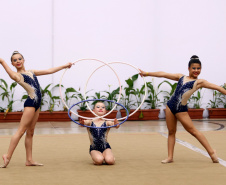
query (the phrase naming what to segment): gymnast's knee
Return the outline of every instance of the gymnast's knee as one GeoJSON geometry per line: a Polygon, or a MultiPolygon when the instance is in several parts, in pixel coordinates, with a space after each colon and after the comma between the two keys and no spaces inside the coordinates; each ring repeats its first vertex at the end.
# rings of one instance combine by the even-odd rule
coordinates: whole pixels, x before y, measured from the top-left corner
{"type": "Polygon", "coordinates": [[[105,162],[109,165],[114,165],[115,163],[115,158],[113,157],[105,157],[105,162]]]}
{"type": "Polygon", "coordinates": [[[192,136],[197,137],[198,134],[202,134],[200,132],[195,129],[187,129],[187,130],[192,136]]]}
{"type": "Polygon", "coordinates": [[[104,160],[104,157],[99,157],[101,156],[97,157],[94,159],[94,163],[97,165],[99,165],[103,164],[104,160]]]}
{"type": "Polygon", "coordinates": [[[26,132],[26,136],[29,137],[33,137],[34,133],[34,129],[28,129],[26,132]]]}
{"type": "Polygon", "coordinates": [[[176,134],[176,130],[174,129],[169,129],[168,131],[168,135],[171,136],[176,134]]]}

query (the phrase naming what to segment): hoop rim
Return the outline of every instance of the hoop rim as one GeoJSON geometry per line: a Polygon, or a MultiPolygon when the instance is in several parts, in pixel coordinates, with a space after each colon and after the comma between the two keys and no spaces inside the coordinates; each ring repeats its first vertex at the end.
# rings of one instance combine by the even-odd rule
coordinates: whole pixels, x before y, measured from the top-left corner
{"type": "MultiPolygon", "coordinates": [[[[113,68],[107,63],[97,59],[80,59],[76,61],[72,64],[75,65],[75,63],[82,61],[88,60],[92,60],[100,62],[106,64],[102,66],[104,66],[107,65],[115,74],[118,80],[120,89],[120,95],[117,102],[119,102],[122,91],[121,87],[121,83],[119,78],[117,74],[113,68]]],[[[64,75],[68,69],[69,68],[66,68],[61,77],[59,85],[60,96],[63,103],[67,109],[69,109],[68,105],[66,103],[63,98],[62,93],[61,87],[62,81],[64,75]]],[[[78,117],[85,119],[91,119],[88,117],[81,116],[72,111],[71,112],[78,117]]],[[[99,118],[100,116],[98,116],[94,113],[92,112],[96,117],[91,118],[93,119],[97,117],[99,118]]],[[[113,110],[109,113],[108,111],[107,116],[109,114],[115,109],[111,109],[113,110]]],[[[104,116],[101,116],[101,118],[105,116],[106,116],[106,115],[102,115],[104,116]]],[[[85,101],[87,99],[83,97],[85,101]]],[[[106,119],[109,120],[113,120],[111,119],[106,119]]],[[[116,104],[114,108],[117,106],[116,104]]],[[[90,106],[89,109],[90,111],[90,106]]]]}
{"type": "MultiPolygon", "coordinates": [[[[130,114],[129,113],[129,117],[136,113],[140,108],[144,102],[146,98],[147,94],[147,86],[146,81],[143,75],[142,77],[144,82],[145,88],[145,93],[142,101],[141,102],[140,106],[138,106],[136,110],[130,114]]],[[[116,61],[117,62],[111,62],[107,64],[114,64],[116,63],[128,65],[134,68],[140,73],[142,71],[138,70],[140,69],[128,63],[116,61]]],[[[95,69],[88,79],[87,81],[89,81],[89,80],[94,73],[95,72],[102,67],[106,65],[103,65],[95,69]]],[[[86,83],[84,94],[85,99],[86,99],[86,95],[85,91],[86,91],[87,84],[86,83]]],[[[93,112],[90,108],[88,104],[86,104],[89,110],[94,114],[93,112]]],[[[121,117],[123,118],[119,118],[118,120],[122,120],[126,118],[127,117],[121,117]]],[[[105,119],[108,120],[113,120],[111,119],[105,119]]],[[[107,114],[103,115],[106,116],[106,115],[107,114]]],[[[113,108],[115,108],[114,106],[113,108]]],[[[112,110],[113,112],[113,109],[112,110]]]]}
{"type": "MultiPolygon", "coordinates": [[[[122,124],[127,120],[129,116],[129,112],[123,105],[112,100],[98,99],[89,99],[85,100],[78,102],[75,104],[74,104],[69,108],[68,113],[69,118],[75,123],[81,126],[89,128],[110,128],[115,127],[122,124]],[[127,116],[125,116],[126,118],[121,122],[119,124],[105,127],[96,127],[80,124],[82,123],[77,122],[73,119],[71,117],[70,113],[72,108],[77,105],[84,102],[88,102],[89,101],[105,101],[112,102],[116,104],[121,106],[122,107],[126,110],[127,116]]],[[[108,119],[101,118],[104,119],[105,121],[108,119]]],[[[97,118],[96,116],[95,118],[97,118]]]]}

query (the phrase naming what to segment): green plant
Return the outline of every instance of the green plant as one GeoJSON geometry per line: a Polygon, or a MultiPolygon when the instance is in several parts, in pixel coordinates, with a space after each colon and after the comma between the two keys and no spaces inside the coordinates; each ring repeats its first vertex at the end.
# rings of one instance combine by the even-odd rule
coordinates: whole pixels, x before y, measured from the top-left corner
{"type": "Polygon", "coordinates": [[[173,84],[166,80],[165,80],[158,85],[160,86],[164,83],[166,83],[172,88],[168,91],[161,91],[167,94],[166,95],[162,97],[164,98],[163,102],[160,103],[162,103],[166,105],[166,104],[173,94],[176,89],[177,85],[177,83],[173,83],[173,84]]]}
{"type": "Polygon", "coordinates": [[[160,100],[158,97],[159,94],[163,92],[164,91],[159,91],[159,87],[161,86],[161,83],[158,85],[156,89],[155,88],[153,84],[151,83],[153,82],[147,82],[148,92],[148,99],[145,100],[145,101],[151,108],[152,109],[156,109],[156,107],[160,106],[159,102],[160,100]]]}
{"type": "Polygon", "coordinates": [[[53,92],[54,88],[59,87],[59,84],[58,84],[54,86],[53,86],[51,90],[51,91],[48,91],[49,99],[49,111],[52,112],[53,112],[55,105],[59,106],[60,105],[60,101],[58,100],[60,100],[60,96],[53,96],[52,92],[53,92]]]}
{"type": "MultiPolygon", "coordinates": [[[[56,100],[60,100],[60,96],[53,96],[51,92],[54,88],[59,87],[59,84],[56,85],[50,89],[49,89],[52,84],[48,84],[44,89],[41,88],[42,99],[41,102],[41,107],[45,104],[49,105],[48,106],[48,110],[51,112],[52,112],[55,105],[58,105],[58,107],[60,103],[61,102],[56,100]]],[[[69,93],[76,92],[77,92],[74,88],[70,87],[65,90],[65,103],[69,106],[70,106],[70,102],[72,98],[76,98],[76,94],[69,95],[71,94],[69,93]]],[[[26,94],[22,96],[21,101],[23,101],[27,99],[28,95],[26,94]]],[[[67,109],[65,105],[63,108],[64,111],[67,111],[67,109]]],[[[64,87],[62,84],[61,87],[64,87]]]]}
{"type": "MultiPolygon", "coordinates": [[[[87,106],[86,102],[83,102],[77,105],[78,106],[80,110],[85,111],[87,110],[87,106]]],[[[84,96],[79,92],[76,93],[76,98],[78,101],[82,101],[85,100],[84,96]]],[[[89,96],[86,95],[86,99],[89,99],[89,96]]],[[[88,90],[87,93],[89,92],[88,90]]]]}
{"type": "Polygon", "coordinates": [[[41,90],[42,100],[41,98],[41,103],[40,110],[42,110],[42,108],[45,103],[48,104],[48,101],[45,99],[48,98],[50,90],[49,91],[49,87],[53,84],[48,84],[43,90],[41,86],[40,88],[41,90]]]}
{"type": "MultiPolygon", "coordinates": [[[[103,94],[102,96],[100,92],[95,92],[95,95],[91,97],[94,99],[104,99],[105,97],[103,94]]],[[[94,105],[99,101],[93,101],[92,105],[94,105]]]]}
{"type": "MultiPolygon", "coordinates": [[[[224,108],[226,108],[226,95],[221,93],[220,94],[220,98],[219,103],[223,105],[224,108]]],[[[226,82],[225,84],[220,87],[223,87],[226,91],[226,82]]]]}
{"type": "MultiPolygon", "coordinates": [[[[110,89],[111,85],[107,85],[109,86],[109,91],[103,91],[108,94],[106,95],[108,96],[102,96],[108,100],[117,101],[117,98],[116,98],[119,93],[120,89],[120,87],[119,87],[112,91],[110,89]]],[[[107,102],[106,110],[111,110],[113,108],[114,104],[113,102],[107,102]]]]}
{"type": "Polygon", "coordinates": [[[132,107],[133,106],[135,106],[135,104],[133,100],[132,101],[132,96],[130,95],[133,95],[135,90],[134,89],[134,83],[138,78],[138,74],[133,75],[131,78],[130,78],[126,80],[125,80],[128,86],[126,87],[124,87],[125,93],[125,95],[122,94],[122,102],[125,107],[129,112],[130,110],[132,107]]]}
{"type": "Polygon", "coordinates": [[[203,96],[201,96],[201,92],[202,88],[199,88],[201,89],[197,89],[199,90],[189,98],[188,102],[193,104],[194,105],[190,108],[199,109],[201,108],[201,104],[203,96]]]}
{"type": "Polygon", "coordinates": [[[28,95],[26,94],[24,94],[21,99],[20,101],[23,102],[28,98],[28,95]]]}
{"type": "Polygon", "coordinates": [[[6,109],[2,107],[0,107],[0,112],[4,112],[6,109]]]}
{"type": "Polygon", "coordinates": [[[218,108],[220,101],[221,103],[221,97],[220,99],[221,93],[215,90],[213,90],[213,100],[210,100],[210,103],[207,104],[211,107],[209,108],[218,108]]]}
{"type": "Polygon", "coordinates": [[[17,84],[18,83],[14,82],[10,85],[10,89],[9,87],[5,80],[4,79],[0,79],[1,83],[0,87],[3,91],[4,92],[0,94],[1,97],[2,95],[2,99],[4,102],[5,98],[6,98],[8,102],[7,107],[7,109],[5,109],[5,116],[6,116],[8,112],[12,112],[12,107],[14,102],[15,102],[14,98],[15,88],[17,84]]]}
{"type": "MultiPolygon", "coordinates": [[[[59,84],[58,84],[54,86],[50,89],[49,89],[52,84],[53,83],[49,84],[43,89],[41,87],[41,93],[42,97],[41,102],[40,110],[42,110],[43,105],[46,103],[48,107],[48,110],[51,112],[53,112],[54,108],[55,105],[59,106],[60,102],[60,97],[58,96],[53,96],[52,91],[55,89],[53,88],[59,87],[59,84]]],[[[25,94],[22,98],[22,99],[26,99],[27,96],[25,94]]]]}
{"type": "MultiPolygon", "coordinates": [[[[136,88],[132,90],[131,89],[131,94],[133,94],[134,95],[136,100],[134,104],[138,107],[138,105],[139,107],[142,101],[142,98],[145,93],[145,89],[144,91],[145,87],[145,85],[144,85],[139,89],[140,88],[136,88]]],[[[140,108],[141,112],[139,116],[139,118],[143,118],[144,117],[143,114],[142,110],[140,108]]]]}
{"type": "MultiPolygon", "coordinates": [[[[70,101],[74,98],[76,98],[76,94],[74,93],[78,93],[77,92],[74,88],[70,87],[68,88],[66,88],[65,93],[65,99],[64,99],[66,104],[69,106],[70,106],[70,101]],[[71,94],[72,92],[73,94],[71,94]]],[[[64,111],[67,111],[68,110],[66,106],[63,107],[64,111]]]]}

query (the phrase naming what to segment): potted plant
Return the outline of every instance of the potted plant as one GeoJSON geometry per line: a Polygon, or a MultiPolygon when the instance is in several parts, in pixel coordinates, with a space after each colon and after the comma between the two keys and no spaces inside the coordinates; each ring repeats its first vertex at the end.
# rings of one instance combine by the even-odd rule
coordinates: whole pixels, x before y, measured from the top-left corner
{"type": "MultiPolygon", "coordinates": [[[[108,100],[117,101],[117,95],[119,95],[119,93],[120,87],[119,87],[112,91],[110,89],[111,85],[108,85],[109,89],[109,91],[104,91],[107,95],[106,97],[104,94],[103,98],[108,100]]],[[[112,109],[114,105],[114,103],[112,102],[107,102],[107,104],[106,108],[108,111],[112,109]]],[[[97,96],[96,98],[98,98],[97,96]]]]}
{"type": "Polygon", "coordinates": [[[14,82],[10,85],[10,88],[4,79],[0,79],[1,83],[0,87],[3,91],[4,92],[0,94],[1,97],[4,102],[6,97],[8,103],[5,109],[1,107],[0,118],[0,122],[16,122],[20,120],[22,115],[22,112],[12,112],[13,110],[13,103],[17,101],[18,100],[14,100],[14,98],[15,88],[17,84],[18,83],[14,82]]]}
{"type": "MultiPolygon", "coordinates": [[[[110,89],[111,85],[108,85],[109,89],[109,91],[104,91],[107,95],[106,97],[104,94],[103,98],[107,100],[111,100],[116,102],[117,100],[117,96],[119,95],[120,87],[117,88],[111,91],[110,89]]],[[[113,119],[117,117],[118,110],[113,110],[110,114],[106,116],[106,118],[111,119],[113,119]]],[[[106,105],[107,114],[111,109],[112,111],[112,108],[116,105],[112,102],[107,102],[107,107],[106,105]]],[[[96,98],[98,98],[97,96],[96,98]]]]}
{"type": "MultiPolygon", "coordinates": [[[[38,120],[39,122],[52,121],[70,121],[70,118],[68,117],[68,113],[64,111],[54,111],[54,106],[57,105],[59,106],[60,102],[59,103],[60,97],[58,96],[53,96],[51,92],[54,88],[59,87],[59,84],[58,84],[54,86],[50,89],[49,89],[52,84],[48,84],[44,89],[41,88],[42,99],[41,104],[39,116],[38,120]],[[44,105],[47,104],[48,108],[48,110],[44,111],[42,111],[43,105],[44,105]]],[[[21,99],[21,101],[25,101],[27,99],[28,95],[23,95],[21,99]]]]}
{"type": "MultiPolygon", "coordinates": [[[[110,89],[110,84],[109,86],[109,91],[103,91],[108,95],[101,95],[101,92],[95,92],[93,97],[91,95],[92,99],[101,99],[112,100],[117,101],[116,97],[119,93],[119,88],[116,89],[112,91],[110,89]]],[[[77,106],[81,109],[79,109],[77,110],[78,114],[85,117],[95,117],[95,115],[89,110],[87,110],[87,105],[84,101],[84,103],[80,103],[82,104],[77,106]]],[[[112,119],[116,118],[118,110],[113,110],[110,114],[106,116],[106,118],[111,119],[112,119]]],[[[107,102],[106,109],[108,113],[113,107],[115,105],[111,102],[107,102]]],[[[77,98],[81,100],[81,101],[84,100],[84,99],[81,93],[78,93],[77,96],[77,98]]],[[[91,104],[93,105],[97,102],[95,101],[91,104]]],[[[90,98],[87,95],[86,99],[90,98]]],[[[81,119],[80,117],[79,120],[81,119]]]]}
{"type": "MultiPolygon", "coordinates": [[[[132,101],[132,96],[133,98],[135,90],[134,87],[134,83],[138,78],[138,74],[136,74],[134,75],[130,78],[126,80],[125,80],[127,84],[127,87],[124,87],[124,96],[122,93],[122,98],[121,102],[129,112],[130,114],[136,110],[134,109],[130,109],[136,105],[134,101],[133,99],[132,101]]],[[[140,110],[138,111],[127,119],[128,120],[139,120],[139,119],[141,112],[140,110]]],[[[120,109],[121,115],[123,117],[127,116],[126,115],[126,110],[122,109],[120,109]]]]}
{"type": "MultiPolygon", "coordinates": [[[[209,113],[209,118],[226,118],[226,108],[222,108],[226,105],[224,104],[226,100],[225,99],[225,95],[224,95],[221,93],[215,90],[213,90],[213,100],[209,100],[211,101],[207,104],[211,107],[207,109],[209,113]],[[219,106],[223,106],[222,107],[221,109],[219,106]]],[[[225,90],[226,89],[226,85],[225,84],[222,86],[225,90]]]]}
{"type": "Polygon", "coordinates": [[[188,113],[191,119],[202,119],[203,117],[203,113],[204,109],[202,108],[201,107],[202,98],[201,94],[202,88],[199,89],[199,90],[190,97],[188,101],[189,103],[188,113]],[[191,103],[191,107],[190,105],[191,103]]]}
{"type": "Polygon", "coordinates": [[[155,88],[153,84],[151,83],[153,82],[147,82],[148,92],[148,96],[146,100],[145,99],[146,104],[151,108],[147,110],[149,115],[149,119],[158,120],[159,118],[160,109],[158,109],[156,108],[160,106],[160,99],[158,97],[161,92],[162,94],[162,91],[159,91],[159,87],[160,87],[162,83],[159,84],[155,90],[155,88]]]}
{"type": "MultiPolygon", "coordinates": [[[[220,94],[220,99],[219,103],[224,106],[222,107],[226,109],[226,95],[221,93],[220,94]]],[[[226,84],[225,84],[220,87],[223,87],[226,91],[226,84]]]]}
{"type": "MultiPolygon", "coordinates": [[[[148,93],[148,97],[144,102],[151,108],[147,109],[141,109],[139,110],[134,114],[127,119],[130,120],[154,120],[159,119],[158,114],[159,116],[160,109],[156,109],[158,97],[159,93],[162,93],[156,91],[151,83],[152,82],[147,82],[148,93]],[[156,105],[155,107],[151,106],[150,105],[154,103],[156,105]]],[[[128,86],[124,88],[125,92],[124,105],[131,113],[136,110],[135,109],[131,109],[131,107],[136,106],[136,107],[139,106],[142,100],[142,98],[145,93],[144,88],[145,90],[145,85],[143,85],[140,89],[138,88],[134,88],[134,83],[137,79],[138,78],[138,74],[134,75],[133,74],[132,78],[129,78],[126,82],[128,86]],[[135,101],[132,100],[133,96],[135,99],[135,101]]],[[[120,110],[122,117],[125,117],[126,115],[126,111],[124,110],[120,110]]]]}
{"type": "MultiPolygon", "coordinates": [[[[66,88],[65,92],[65,96],[64,100],[68,107],[70,107],[71,103],[71,100],[76,98],[76,94],[74,94],[78,92],[72,87],[68,87],[70,88],[66,88]]],[[[63,108],[64,111],[68,111],[67,107],[64,105],[63,108]]]]}
{"type": "MultiPolygon", "coordinates": [[[[77,111],[78,115],[86,117],[95,117],[88,109],[86,102],[83,102],[79,104],[76,106],[80,109],[77,109],[77,111]]],[[[76,94],[76,98],[80,103],[80,101],[84,101],[86,99],[89,99],[90,96],[86,95],[86,98],[84,98],[84,96],[79,92],[77,92],[76,94]]],[[[79,120],[83,119],[79,117],[78,120],[79,120]]],[[[88,92],[89,92],[88,90],[87,94],[88,92]]]]}
{"type": "Polygon", "coordinates": [[[159,84],[159,88],[163,83],[167,83],[170,87],[171,88],[170,91],[162,91],[162,92],[167,94],[164,96],[162,97],[164,98],[163,102],[160,103],[163,103],[165,106],[173,94],[176,89],[177,85],[177,83],[173,83],[173,84],[166,80],[165,80],[159,84]]]}
{"type": "Polygon", "coordinates": [[[68,113],[64,111],[54,111],[54,107],[57,105],[58,107],[60,104],[60,96],[54,96],[52,93],[55,88],[59,87],[59,84],[56,85],[51,88],[51,90],[47,89],[49,88],[51,84],[50,84],[45,87],[45,88],[41,90],[42,92],[43,97],[45,96],[45,100],[44,97],[42,101],[42,107],[44,104],[44,102],[47,103],[48,107],[48,110],[46,111],[41,111],[39,115],[38,121],[42,122],[45,121],[70,121],[70,118],[68,117],[68,113]],[[48,97],[48,102],[47,100],[48,97]]]}

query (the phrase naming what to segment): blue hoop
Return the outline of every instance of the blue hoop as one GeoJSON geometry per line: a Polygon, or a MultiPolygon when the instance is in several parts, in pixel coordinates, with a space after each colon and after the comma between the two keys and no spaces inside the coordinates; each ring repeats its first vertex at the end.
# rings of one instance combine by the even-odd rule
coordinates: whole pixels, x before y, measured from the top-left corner
{"type": "Polygon", "coordinates": [[[87,127],[90,128],[108,128],[115,127],[122,124],[127,120],[129,116],[129,112],[128,111],[123,105],[112,100],[96,99],[87,99],[89,100],[84,100],[77,103],[71,106],[68,111],[68,115],[71,120],[75,123],[81,126],[87,127]],[[119,105],[125,109],[127,114],[126,119],[120,123],[116,125],[104,127],[94,127],[81,124],[78,122],[77,122],[71,118],[70,114],[70,110],[75,106],[79,104],[84,102],[88,102],[89,101],[106,101],[115,103],[119,105]]]}

